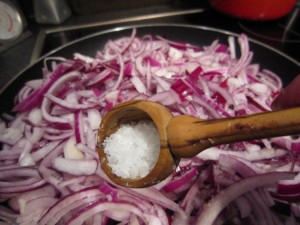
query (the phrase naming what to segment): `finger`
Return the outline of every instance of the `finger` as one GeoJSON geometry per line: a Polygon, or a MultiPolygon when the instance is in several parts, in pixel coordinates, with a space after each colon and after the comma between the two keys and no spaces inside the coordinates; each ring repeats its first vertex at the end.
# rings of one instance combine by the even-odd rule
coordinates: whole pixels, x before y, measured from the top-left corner
{"type": "Polygon", "coordinates": [[[271,106],[273,110],[274,109],[278,109],[289,108],[293,107],[300,106],[300,75],[298,75],[280,94],[276,97],[271,106]]]}

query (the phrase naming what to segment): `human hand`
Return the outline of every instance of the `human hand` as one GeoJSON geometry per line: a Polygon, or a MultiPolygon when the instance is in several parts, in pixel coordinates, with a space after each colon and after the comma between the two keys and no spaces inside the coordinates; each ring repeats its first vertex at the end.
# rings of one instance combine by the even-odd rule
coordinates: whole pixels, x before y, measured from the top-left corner
{"type": "Polygon", "coordinates": [[[280,109],[289,108],[293,107],[300,106],[300,75],[298,75],[287,87],[283,89],[281,93],[276,97],[271,106],[272,109],[280,109]]]}

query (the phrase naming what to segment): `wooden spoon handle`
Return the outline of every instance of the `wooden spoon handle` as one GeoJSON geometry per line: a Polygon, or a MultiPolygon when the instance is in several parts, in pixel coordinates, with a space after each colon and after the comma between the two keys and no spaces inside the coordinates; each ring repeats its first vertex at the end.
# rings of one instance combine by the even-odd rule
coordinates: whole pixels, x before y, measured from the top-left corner
{"type": "Polygon", "coordinates": [[[186,115],[174,117],[170,122],[167,129],[169,147],[175,156],[185,158],[193,157],[203,150],[214,146],[236,142],[288,135],[300,134],[300,107],[290,109],[250,115],[238,117],[210,120],[203,120],[190,116],[186,116],[186,115]]]}

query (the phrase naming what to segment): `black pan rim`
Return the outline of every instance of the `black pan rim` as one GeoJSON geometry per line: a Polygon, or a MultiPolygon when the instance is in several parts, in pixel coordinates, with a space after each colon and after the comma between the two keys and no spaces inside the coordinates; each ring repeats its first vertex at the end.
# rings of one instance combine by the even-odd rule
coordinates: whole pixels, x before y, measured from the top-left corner
{"type": "MultiPolygon", "coordinates": [[[[220,33],[225,35],[230,36],[238,37],[241,33],[234,32],[223,29],[206,26],[186,24],[174,23],[156,23],[154,24],[150,23],[148,24],[128,25],[124,26],[120,26],[93,33],[77,39],[61,46],[51,51],[37,59],[35,62],[30,64],[23,69],[12,78],[11,78],[9,82],[1,88],[0,93],[0,97],[4,91],[16,80],[27,70],[28,70],[36,64],[48,57],[65,48],[79,42],[98,36],[111,33],[126,31],[126,30],[151,27],[166,27],[166,26],[178,28],[186,28],[197,29],[205,31],[220,33]]],[[[281,51],[270,46],[257,40],[248,37],[249,41],[264,48],[268,49],[277,54],[285,58],[299,67],[300,72],[300,62],[299,62],[281,51]]]]}

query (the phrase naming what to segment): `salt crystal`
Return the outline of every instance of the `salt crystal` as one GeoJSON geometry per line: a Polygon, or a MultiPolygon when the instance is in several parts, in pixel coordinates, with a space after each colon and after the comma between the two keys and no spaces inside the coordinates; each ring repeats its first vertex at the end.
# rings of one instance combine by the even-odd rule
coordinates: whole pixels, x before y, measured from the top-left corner
{"type": "Polygon", "coordinates": [[[148,121],[140,121],[142,122],[135,123],[125,124],[119,127],[117,131],[110,136],[105,139],[103,144],[104,148],[104,152],[106,153],[109,165],[115,175],[124,178],[128,178],[132,179],[145,177],[148,173],[152,170],[156,163],[159,155],[160,147],[160,138],[156,126],[152,122],[148,121]]]}

